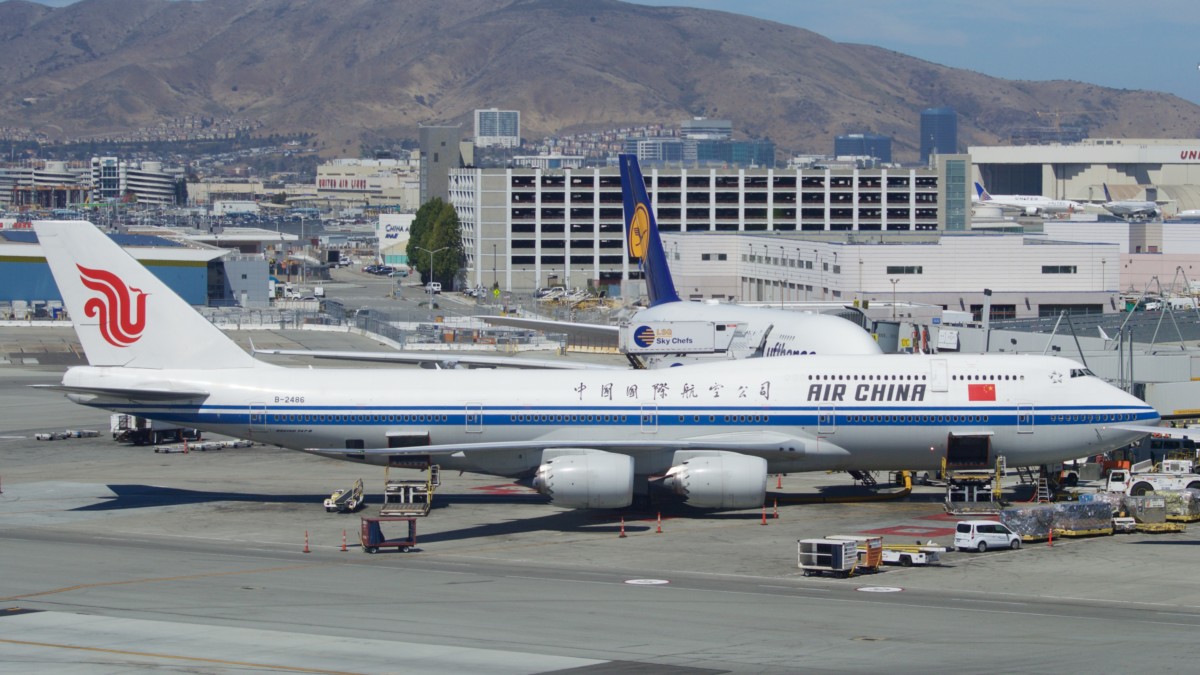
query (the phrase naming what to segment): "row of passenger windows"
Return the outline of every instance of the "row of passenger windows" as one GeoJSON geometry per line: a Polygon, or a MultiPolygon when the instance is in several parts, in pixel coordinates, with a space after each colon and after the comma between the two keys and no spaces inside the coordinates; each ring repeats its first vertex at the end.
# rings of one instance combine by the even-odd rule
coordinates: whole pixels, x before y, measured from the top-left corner
{"type": "Polygon", "coordinates": [[[385,423],[408,422],[448,422],[448,415],[372,415],[354,414],[350,415],[342,414],[288,414],[280,415],[272,415],[272,421],[277,422],[380,422],[385,423]]]}
{"type": "Polygon", "coordinates": [[[837,375],[830,375],[809,375],[808,380],[832,380],[895,381],[923,381],[927,379],[925,375],[837,375]]]}
{"type": "Polygon", "coordinates": [[[848,423],[880,422],[901,423],[956,423],[960,422],[971,423],[989,423],[990,417],[986,415],[851,415],[846,418],[848,423]]]}
{"type": "Polygon", "coordinates": [[[1130,421],[1134,420],[1134,414],[1130,413],[1105,413],[1107,414],[1061,415],[1051,415],[1049,418],[1051,422],[1117,422],[1130,421]]]}
{"type": "Polygon", "coordinates": [[[950,379],[957,381],[990,381],[1013,380],[1023,380],[1025,375],[955,375],[950,379]]]}
{"type": "Polygon", "coordinates": [[[629,416],[624,415],[568,415],[523,414],[519,415],[510,415],[510,421],[519,422],[597,422],[601,423],[626,422],[629,416]]]}

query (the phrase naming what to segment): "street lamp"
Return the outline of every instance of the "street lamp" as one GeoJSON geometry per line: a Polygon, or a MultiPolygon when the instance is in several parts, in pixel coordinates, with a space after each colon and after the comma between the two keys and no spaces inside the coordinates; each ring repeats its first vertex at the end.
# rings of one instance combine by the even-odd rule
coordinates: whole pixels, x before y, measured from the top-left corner
{"type": "Polygon", "coordinates": [[[497,271],[496,259],[497,251],[497,246],[494,242],[493,245],[493,289],[498,288],[497,271]]]}
{"type": "Polygon", "coordinates": [[[434,278],[433,255],[449,249],[451,247],[447,246],[435,250],[431,250],[420,247],[414,247],[415,249],[429,253],[430,264],[429,268],[430,274],[426,284],[426,289],[430,296],[429,305],[431,318],[433,313],[434,295],[432,283],[434,278]]]}
{"type": "Polygon", "coordinates": [[[891,279],[889,280],[893,287],[892,310],[892,319],[895,320],[896,318],[896,286],[901,279],[891,279]]]}

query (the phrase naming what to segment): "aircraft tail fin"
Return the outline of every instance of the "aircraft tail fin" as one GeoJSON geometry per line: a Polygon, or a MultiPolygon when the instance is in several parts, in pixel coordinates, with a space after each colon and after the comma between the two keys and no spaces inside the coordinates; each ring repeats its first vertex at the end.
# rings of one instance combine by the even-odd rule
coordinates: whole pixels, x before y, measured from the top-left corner
{"type": "Polygon", "coordinates": [[[1102,183],[1102,187],[1104,192],[1106,202],[1112,202],[1114,201],[1111,196],[1109,189],[1106,183],[1102,183]]]}
{"type": "Polygon", "coordinates": [[[988,201],[993,200],[991,196],[982,185],[980,182],[975,182],[974,184],[980,201],[988,201]]]}
{"type": "Polygon", "coordinates": [[[264,365],[254,359],[109,237],[87,221],[35,221],[33,225],[42,249],[90,364],[96,366],[121,366],[156,369],[169,368],[242,368],[264,365]]]}
{"type": "Polygon", "coordinates": [[[637,261],[645,276],[650,307],[669,302],[675,302],[680,300],[671,277],[652,206],[645,188],[645,184],[636,155],[622,154],[619,158],[624,206],[624,217],[628,257],[637,261]]]}

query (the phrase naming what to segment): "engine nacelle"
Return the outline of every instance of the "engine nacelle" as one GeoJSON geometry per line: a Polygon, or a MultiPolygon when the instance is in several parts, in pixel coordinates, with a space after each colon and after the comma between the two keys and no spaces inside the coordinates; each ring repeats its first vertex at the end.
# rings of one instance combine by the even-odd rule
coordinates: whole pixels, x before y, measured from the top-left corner
{"type": "Polygon", "coordinates": [[[633,500],[634,462],[631,456],[584,448],[564,448],[544,451],[543,462],[536,471],[532,483],[533,488],[540,494],[550,497],[555,505],[570,508],[622,508],[630,505],[633,500]]]}
{"type": "Polygon", "coordinates": [[[767,463],[763,458],[728,452],[716,452],[709,455],[697,456],[669,469],[662,481],[663,487],[684,498],[688,505],[700,508],[731,509],[751,508],[761,506],[765,498],[767,475],[767,463]]]}

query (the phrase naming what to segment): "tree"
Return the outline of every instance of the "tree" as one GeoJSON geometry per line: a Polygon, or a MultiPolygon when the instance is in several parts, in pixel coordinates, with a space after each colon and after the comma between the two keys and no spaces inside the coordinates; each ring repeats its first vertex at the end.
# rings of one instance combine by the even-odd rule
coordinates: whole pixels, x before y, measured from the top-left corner
{"type": "Polygon", "coordinates": [[[447,289],[453,288],[453,282],[464,262],[459,220],[453,206],[437,197],[428,201],[420,207],[410,228],[408,244],[406,250],[409,262],[421,276],[423,282],[438,281],[447,289]],[[430,251],[438,251],[432,259],[433,273],[430,277],[430,251]]]}

